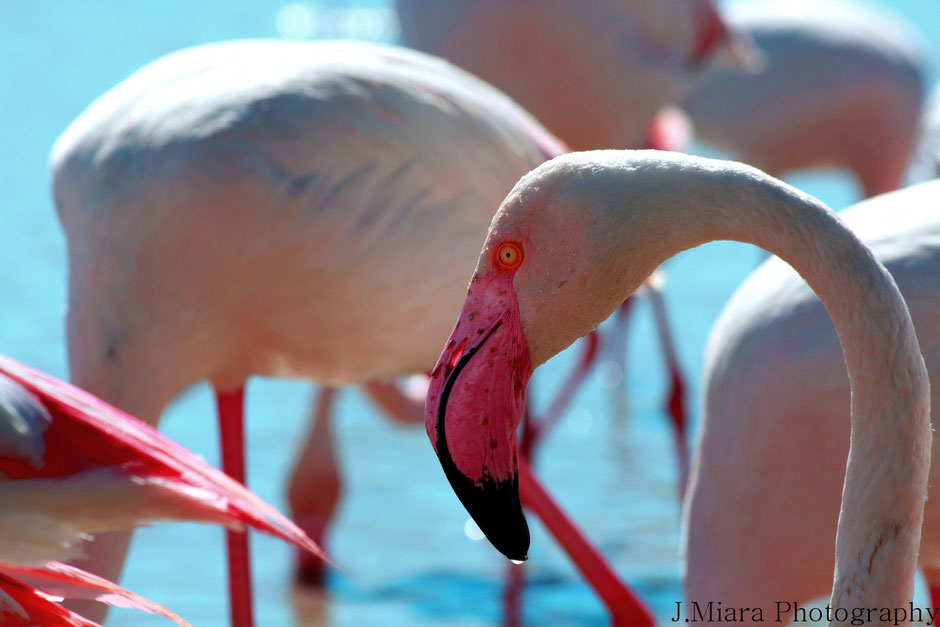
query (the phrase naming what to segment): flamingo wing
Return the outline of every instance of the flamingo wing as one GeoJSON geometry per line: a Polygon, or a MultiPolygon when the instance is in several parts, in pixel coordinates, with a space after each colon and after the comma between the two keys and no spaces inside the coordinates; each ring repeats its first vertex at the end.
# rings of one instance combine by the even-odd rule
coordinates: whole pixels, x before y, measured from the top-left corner
{"type": "Polygon", "coordinates": [[[37,469],[28,457],[7,454],[0,450],[0,473],[12,479],[59,478],[98,468],[117,468],[134,482],[158,485],[164,498],[170,496],[176,512],[180,505],[199,513],[197,518],[205,519],[207,509],[216,511],[233,526],[248,525],[303,548],[323,558],[328,559],[314,542],[286,517],[245,488],[148,425],[75,387],[4,356],[0,356],[0,372],[22,386],[39,400],[52,418],[43,432],[44,455],[42,467],[37,469]]]}

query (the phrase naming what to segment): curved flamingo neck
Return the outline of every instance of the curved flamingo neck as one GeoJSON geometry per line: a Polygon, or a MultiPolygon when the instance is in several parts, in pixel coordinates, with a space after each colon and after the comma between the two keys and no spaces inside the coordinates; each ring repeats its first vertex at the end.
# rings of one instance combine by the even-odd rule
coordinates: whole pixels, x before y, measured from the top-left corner
{"type": "Polygon", "coordinates": [[[897,606],[911,600],[919,544],[930,457],[929,384],[908,310],[891,276],[874,258],[869,250],[819,201],[752,168],[705,160],[682,160],[680,167],[651,168],[643,184],[681,193],[635,194],[636,177],[630,177],[632,208],[643,204],[644,228],[662,236],[653,244],[654,266],[672,254],[707,241],[728,239],[753,243],[772,252],[791,264],[816,292],[834,322],[845,357],[852,392],[850,445],[837,536],[833,608],[897,606]]]}
{"type": "Polygon", "coordinates": [[[488,244],[511,238],[529,242],[526,261],[519,269],[514,284],[533,365],[540,363],[601,322],[663,261],[680,251],[714,240],[735,240],[757,244],[789,262],[811,286],[830,313],[844,351],[852,393],[851,439],[837,538],[833,606],[838,607],[893,607],[910,601],[919,543],[930,456],[929,390],[926,372],[907,308],[892,278],[857,238],[819,201],[753,168],[744,165],[654,151],[603,151],[562,156],[536,169],[519,182],[492,223],[488,244]],[[545,272],[545,263],[561,268],[557,273],[545,272]],[[538,312],[553,311],[548,323],[538,312]]]}

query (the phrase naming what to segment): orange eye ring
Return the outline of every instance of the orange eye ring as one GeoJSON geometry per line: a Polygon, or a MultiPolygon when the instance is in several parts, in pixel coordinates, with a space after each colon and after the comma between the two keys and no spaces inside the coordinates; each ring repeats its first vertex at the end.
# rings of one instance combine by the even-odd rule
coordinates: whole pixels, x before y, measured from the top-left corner
{"type": "Polygon", "coordinates": [[[495,254],[495,262],[497,267],[502,270],[511,272],[517,269],[522,262],[524,257],[522,247],[518,243],[506,242],[497,247],[495,254]]]}

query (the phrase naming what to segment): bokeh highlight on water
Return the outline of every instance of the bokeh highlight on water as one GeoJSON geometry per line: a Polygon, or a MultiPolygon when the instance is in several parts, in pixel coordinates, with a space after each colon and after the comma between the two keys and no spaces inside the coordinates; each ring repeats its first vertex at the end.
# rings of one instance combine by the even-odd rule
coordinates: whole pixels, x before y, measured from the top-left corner
{"type": "MultiPolygon", "coordinates": [[[[394,42],[398,26],[388,2],[194,2],[85,0],[78,2],[33,1],[0,3],[0,286],[0,351],[64,378],[67,373],[64,335],[65,245],[49,194],[47,156],[53,140],[92,100],[145,63],[179,48],[222,39],[278,36],[295,39],[347,36],[394,42]]],[[[466,515],[444,479],[422,429],[404,429],[387,423],[355,390],[340,396],[337,442],[346,489],[329,550],[347,572],[329,578],[329,600],[292,593],[289,549],[267,537],[252,536],[259,625],[317,624],[344,625],[492,625],[501,622],[503,559],[484,541],[473,541],[466,515]]],[[[538,457],[539,473],[561,502],[664,621],[681,595],[677,553],[678,511],[671,440],[661,403],[666,383],[648,305],[640,301],[631,330],[627,373],[605,366],[575,400],[572,411],[546,441],[538,457]],[[622,378],[627,390],[629,413],[613,411],[622,378]]],[[[172,608],[197,626],[226,625],[223,533],[209,526],[160,524],[137,533],[122,583],[172,608]]],[[[696,404],[703,348],[709,327],[732,290],[754,266],[759,254],[744,244],[715,243],[683,254],[668,263],[667,297],[681,358],[690,378],[693,415],[696,404]]],[[[249,484],[265,498],[284,508],[284,482],[306,424],[311,386],[299,382],[253,380],[248,391],[249,484]]],[[[526,625],[606,625],[604,609],[535,522],[523,611],[526,625]]],[[[161,429],[182,444],[217,464],[214,409],[207,386],[200,385],[185,393],[165,414],[161,429]]],[[[858,198],[858,190],[847,177],[829,173],[799,176],[791,181],[840,210],[858,198]]],[[[940,15],[933,0],[899,0],[890,5],[925,32],[936,68],[940,15]]],[[[576,356],[567,352],[540,369],[533,380],[537,412],[576,356]]],[[[164,620],[120,610],[112,612],[108,625],[163,625],[164,620]]]]}

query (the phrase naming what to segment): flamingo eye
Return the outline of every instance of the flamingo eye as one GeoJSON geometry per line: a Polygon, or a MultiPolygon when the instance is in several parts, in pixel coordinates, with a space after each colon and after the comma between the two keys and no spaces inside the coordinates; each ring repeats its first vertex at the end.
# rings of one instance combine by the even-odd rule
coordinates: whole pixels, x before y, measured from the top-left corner
{"type": "Polygon", "coordinates": [[[504,271],[514,271],[521,263],[523,259],[523,252],[520,245],[513,243],[504,243],[499,246],[496,251],[496,263],[498,268],[504,271]]]}

